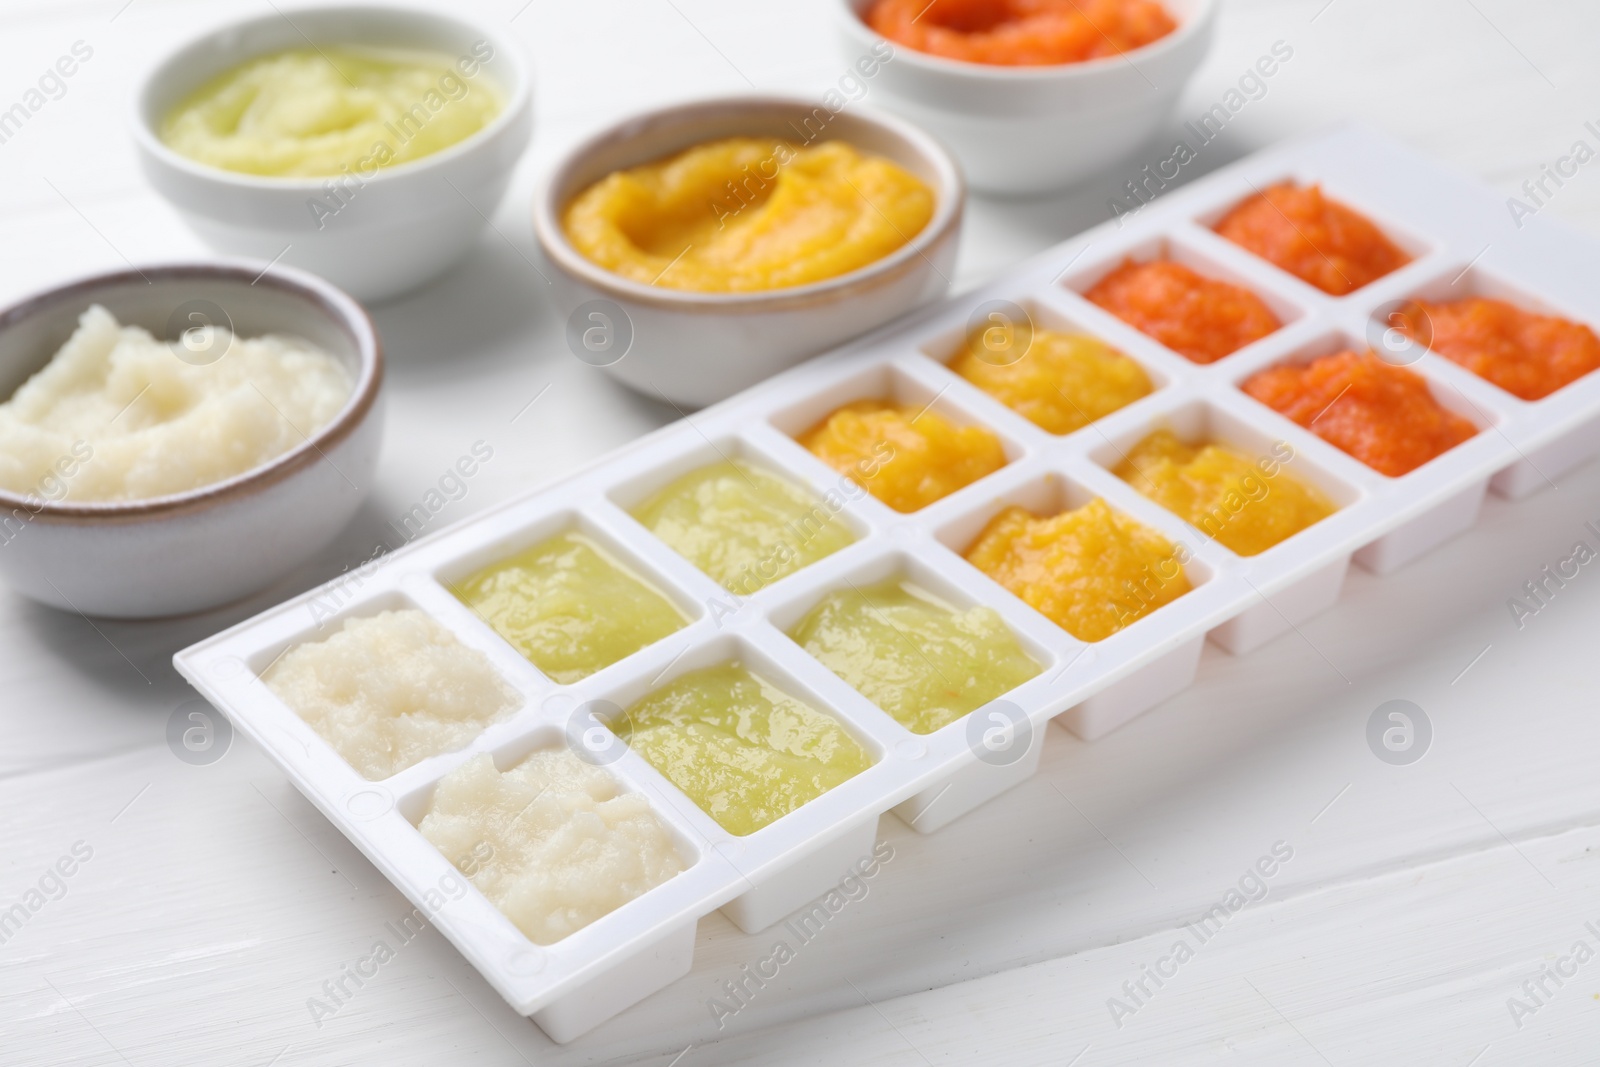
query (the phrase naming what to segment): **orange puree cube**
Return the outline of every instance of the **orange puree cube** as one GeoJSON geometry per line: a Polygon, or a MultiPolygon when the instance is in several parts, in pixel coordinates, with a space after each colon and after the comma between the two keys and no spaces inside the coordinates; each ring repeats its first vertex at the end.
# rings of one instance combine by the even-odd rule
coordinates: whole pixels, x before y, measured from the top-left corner
{"type": "Polygon", "coordinates": [[[1257,373],[1242,384],[1244,391],[1381,473],[1393,477],[1402,476],[1477,434],[1475,424],[1439,405],[1422,376],[1384,362],[1374,354],[1346,351],[1316,359],[1304,366],[1279,365],[1257,373]]]}
{"type": "Polygon", "coordinates": [[[1209,364],[1277,330],[1280,321],[1260,298],[1241,287],[1201,276],[1189,268],[1169,260],[1138,263],[1128,259],[1085,293],[1086,298],[1195,363],[1209,364]]]}
{"type": "Polygon", "coordinates": [[[1319,185],[1302,186],[1289,182],[1274,185],[1236,206],[1214,227],[1218,234],[1334,297],[1346,295],[1410,262],[1410,258],[1394,244],[1369,219],[1337,201],[1324,196],[1319,185]]]}
{"type": "Polygon", "coordinates": [[[981,427],[954,424],[929,408],[918,408],[869,400],[853,402],[836,410],[821,423],[799,437],[800,443],[830,466],[863,486],[875,497],[897,511],[912,513],[1004,466],[1007,461],[1002,444],[993,433],[981,427]]]}
{"type": "Polygon", "coordinates": [[[985,344],[986,330],[975,331],[950,366],[953,371],[1048,432],[1062,434],[1073,432],[1152,392],[1152,383],[1140,364],[1092,337],[1037,329],[1019,357],[1007,348],[997,352],[985,344]]]}
{"type": "Polygon", "coordinates": [[[1188,556],[1159,533],[1118,513],[1097,498],[1082,507],[1047,518],[1037,516],[1020,507],[1009,507],[993,518],[965,554],[969,562],[1078,639],[1087,642],[1100,641],[1191,590],[1182,564],[1188,556]]]}
{"type": "Polygon", "coordinates": [[[871,28],[888,39],[918,51],[968,62],[998,65],[1044,65],[1068,63],[1123,53],[1166,36],[1176,28],[1175,20],[1157,0],[876,0],[863,16],[871,28]]]}
{"type": "Polygon", "coordinates": [[[1524,400],[1538,400],[1600,367],[1600,339],[1590,327],[1561,318],[1530,313],[1498,299],[1471,298],[1439,303],[1417,300],[1401,310],[1394,325],[1433,351],[1524,400]]]}

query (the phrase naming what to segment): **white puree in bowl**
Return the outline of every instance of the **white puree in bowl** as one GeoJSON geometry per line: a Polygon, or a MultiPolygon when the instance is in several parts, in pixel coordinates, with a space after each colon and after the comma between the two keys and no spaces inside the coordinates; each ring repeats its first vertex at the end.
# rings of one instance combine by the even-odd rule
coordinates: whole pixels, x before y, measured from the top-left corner
{"type": "Polygon", "coordinates": [[[301,444],[335,417],[354,389],[344,366],[330,354],[300,339],[275,334],[249,340],[231,336],[223,326],[205,339],[204,355],[179,358],[179,343],[159,341],[139,327],[122,327],[108,311],[95,304],[80,317],[78,328],[49,362],[0,407],[0,488],[19,494],[79,502],[143,500],[192,490],[250,471],[301,444]]]}
{"type": "Polygon", "coordinates": [[[462,644],[447,630],[420,610],[406,609],[346,620],[340,630],[323,640],[301,644],[288,650],[263,675],[264,683],[368,780],[382,780],[426,758],[463,747],[487,726],[509,714],[520,703],[517,694],[504,682],[483,653],[462,644]]]}
{"type": "Polygon", "coordinates": [[[606,771],[584,762],[565,749],[539,750],[502,775],[488,754],[476,756],[441,779],[429,810],[419,825],[420,832],[450,860],[534,943],[551,945],[681,872],[683,865],[669,833],[640,793],[625,793],[606,771]]]}

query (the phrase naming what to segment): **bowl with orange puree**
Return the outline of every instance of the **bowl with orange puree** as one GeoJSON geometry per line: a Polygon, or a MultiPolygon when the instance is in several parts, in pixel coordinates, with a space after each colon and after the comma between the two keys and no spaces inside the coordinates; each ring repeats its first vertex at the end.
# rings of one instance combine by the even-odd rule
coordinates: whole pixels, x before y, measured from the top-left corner
{"type": "Polygon", "coordinates": [[[1006,195],[1034,194],[1079,182],[1124,157],[1157,132],[1209,48],[1216,0],[838,0],[845,60],[886,107],[926,127],[956,151],[975,189],[1006,195]],[[870,76],[857,60],[874,56],[880,60],[870,76]]]}
{"type": "Polygon", "coordinates": [[[1255,293],[1234,284],[1207,277],[1176,261],[1165,259],[1139,262],[1129,259],[1107,274],[1082,294],[1086,298],[1192,362],[1210,364],[1276,331],[1282,324],[1277,314],[1255,293]]]}
{"type": "Polygon", "coordinates": [[[1478,434],[1477,425],[1439,403],[1424,377],[1412,371],[1391,365],[1370,351],[1360,354],[1349,350],[1317,358],[1304,365],[1284,364],[1268,368],[1243,381],[1242,391],[1301,425],[1378,472],[1390,477],[1401,477],[1478,434]]]}
{"type": "Polygon", "coordinates": [[[1165,37],[1178,27],[1174,18],[1158,0],[935,0],[874,0],[866,9],[864,22],[889,40],[923,53],[975,63],[1008,66],[1050,66],[1120,55],[1165,37]]]}
{"type": "Polygon", "coordinates": [[[1367,217],[1323,193],[1320,186],[1281,182],[1263,190],[1229,210],[1215,226],[1216,233],[1331,296],[1345,296],[1411,262],[1411,257],[1367,217]]]}
{"type": "Polygon", "coordinates": [[[1452,300],[1413,300],[1395,312],[1388,323],[1410,338],[1524,401],[1540,400],[1600,367],[1600,339],[1589,326],[1556,316],[1527,311],[1507,301],[1477,296],[1452,300]]]}
{"type": "Polygon", "coordinates": [[[573,354],[642,392],[686,407],[712,403],[943,294],[951,277],[965,191],[955,162],[930,137],[897,120],[780,97],[737,97],[667,107],[613,126],[574,149],[545,180],[535,200],[534,227],[550,263],[573,354]]]}

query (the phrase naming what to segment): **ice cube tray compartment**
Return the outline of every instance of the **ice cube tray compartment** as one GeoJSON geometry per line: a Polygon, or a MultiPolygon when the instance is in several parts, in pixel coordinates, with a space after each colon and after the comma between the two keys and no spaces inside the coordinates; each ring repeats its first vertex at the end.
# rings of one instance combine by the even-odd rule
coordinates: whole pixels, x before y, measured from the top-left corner
{"type": "Polygon", "coordinates": [[[949,300],[633,443],[567,478],[490,509],[182,652],[174,660],[187,678],[280,766],[294,783],[447,936],[512,1005],[564,1042],[683,974],[691,964],[696,922],[718,908],[747,930],[761,929],[837,883],[849,863],[869,853],[880,815],[892,809],[917,830],[932,831],[1033,773],[1050,718],[1088,739],[1100,736],[1189,683],[1207,637],[1238,653],[1286,632],[1334,602],[1351,557],[1382,572],[1471,525],[1486,486],[1519,496],[1600,451],[1600,375],[1591,375],[1536,403],[1521,402],[1430,352],[1411,363],[1444,403],[1486,429],[1403,479],[1386,478],[1242,393],[1238,384],[1261,367],[1366,343],[1388,304],[1420,293],[1485,292],[1592,324],[1600,320],[1594,244],[1540,218],[1515,231],[1498,197],[1369,132],[1347,128],[1251,157],[1037,256],[982,290],[949,300]],[[462,876],[415,828],[442,776],[481,752],[505,766],[551,743],[568,745],[647,798],[692,863],[679,875],[552,946],[534,946],[474,888],[436,907],[441,879],[462,876]],[[380,783],[365,781],[257,680],[257,673],[295,642],[327,635],[344,617],[415,605],[489,658],[523,703],[460,750],[434,755],[380,783]],[[605,715],[691,669],[737,657],[843,724],[876,759],[868,769],[763,829],[733,837],[600,724],[605,715]],[[955,604],[995,607],[1042,670],[1038,676],[966,718],[928,735],[913,734],[806,653],[785,634],[828,591],[900,574],[955,604]],[[960,554],[999,507],[1017,502],[1045,515],[1095,497],[1188,548],[1191,591],[1099,643],[1081,643],[967,563],[960,554]],[[547,679],[449,590],[450,581],[569,527],[584,530],[689,616],[683,629],[568,686],[547,679]],[[851,545],[747,596],[734,595],[661,543],[628,512],[652,492],[695,467],[737,455],[812,489],[857,536],[851,545]],[[1295,450],[1286,470],[1323,488],[1341,509],[1281,544],[1245,560],[1116,478],[1116,453],[1162,425],[1188,438],[1213,437],[1251,454],[1282,440],[1295,450]],[[1151,374],[1153,392],[1089,426],[1061,437],[1042,430],[949,370],[975,309],[993,299],[1021,305],[1041,326],[1085,332],[1126,353],[1151,374]],[[814,457],[794,440],[840,404],[869,396],[932,405],[955,421],[986,426],[1006,444],[1007,466],[912,514],[894,512],[814,457]],[[1329,297],[1208,229],[1231,206],[1283,177],[1322,183],[1330,195],[1371,218],[1416,259],[1346,297],[1329,297]],[[1081,293],[1122,260],[1163,254],[1258,294],[1285,322],[1278,331],[1210,365],[1196,365],[1086,300],[1081,293]]]}
{"type": "Polygon", "coordinates": [[[1190,216],[1191,233],[1196,241],[1230,262],[1238,262],[1237,256],[1244,256],[1277,276],[1278,283],[1306,299],[1346,299],[1355,296],[1367,301],[1379,290],[1405,286],[1418,271],[1426,271],[1448,254],[1446,247],[1427,233],[1414,228],[1405,218],[1395,216],[1363,191],[1346,187],[1343,181],[1315,168],[1291,165],[1248,180],[1246,193],[1232,201],[1218,202],[1190,216]],[[1227,214],[1246,200],[1284,181],[1303,186],[1320,185],[1325,196],[1364,215],[1394,244],[1411,259],[1408,263],[1343,297],[1334,297],[1217,233],[1215,228],[1227,214]]]}

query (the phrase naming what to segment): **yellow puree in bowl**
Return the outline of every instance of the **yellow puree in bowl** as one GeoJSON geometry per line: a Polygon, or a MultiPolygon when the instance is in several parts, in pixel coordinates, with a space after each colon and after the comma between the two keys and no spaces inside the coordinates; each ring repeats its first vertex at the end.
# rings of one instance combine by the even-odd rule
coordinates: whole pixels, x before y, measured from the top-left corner
{"type": "Polygon", "coordinates": [[[333,46],[290,50],[253,59],[208,81],[168,114],[160,129],[162,141],[179,154],[225,170],[274,177],[318,177],[354,173],[369,176],[380,168],[413,161],[463,141],[489,124],[503,108],[501,97],[477,75],[480,62],[493,57],[492,49],[481,42],[473,53],[456,60],[442,54],[333,46]]]}
{"type": "Polygon", "coordinates": [[[612,173],[582,192],[566,209],[562,225],[577,251],[603,268],[639,283],[683,290],[732,293],[771,290],[817,282],[861,268],[894,252],[922,231],[934,214],[934,194],[923,181],[884,158],[863,154],[844,142],[828,141],[804,148],[778,139],[730,138],[702,144],[660,161],[612,173]]]}
{"type": "Polygon", "coordinates": [[[622,739],[730,833],[741,836],[754,832],[866,769],[872,762],[866,751],[836,720],[788,694],[736,661],[686,674],[632,705],[611,727],[622,739]]]}

